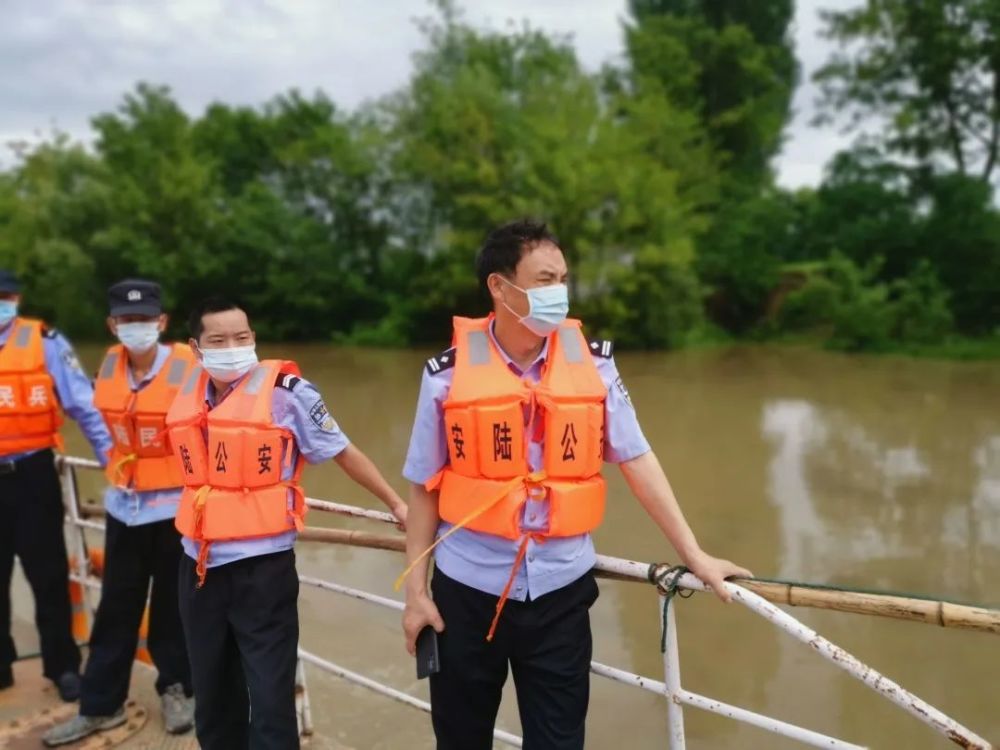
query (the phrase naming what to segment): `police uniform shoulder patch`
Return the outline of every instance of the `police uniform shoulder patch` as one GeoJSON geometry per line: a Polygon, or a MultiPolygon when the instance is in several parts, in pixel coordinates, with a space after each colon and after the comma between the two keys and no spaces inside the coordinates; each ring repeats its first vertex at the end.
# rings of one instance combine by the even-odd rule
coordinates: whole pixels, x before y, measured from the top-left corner
{"type": "Polygon", "coordinates": [[[320,429],[325,432],[334,433],[339,430],[338,424],[330,414],[326,405],[322,398],[318,398],[310,408],[309,412],[309,416],[312,422],[320,429]]]}
{"type": "Polygon", "coordinates": [[[294,389],[295,387],[302,379],[290,373],[279,373],[276,380],[275,387],[283,388],[290,391],[294,389]]]}
{"type": "Polygon", "coordinates": [[[603,339],[592,339],[588,341],[589,349],[594,356],[598,356],[604,358],[610,358],[613,356],[614,346],[614,341],[603,339]]]}
{"type": "Polygon", "coordinates": [[[435,375],[448,369],[455,365],[455,348],[451,348],[427,360],[426,367],[427,372],[431,375],[435,375]]]}

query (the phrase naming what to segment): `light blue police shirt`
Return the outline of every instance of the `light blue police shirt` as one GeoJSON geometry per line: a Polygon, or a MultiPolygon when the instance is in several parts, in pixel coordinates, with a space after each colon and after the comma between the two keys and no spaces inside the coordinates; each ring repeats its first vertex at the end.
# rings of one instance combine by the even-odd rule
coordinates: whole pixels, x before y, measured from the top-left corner
{"type": "MultiPolygon", "coordinates": [[[[103,468],[106,464],[112,445],[112,440],[102,415],[93,405],[93,385],[83,370],[71,345],[63,335],[50,328],[43,335],[43,351],[46,368],[53,380],[56,395],[65,414],[77,422],[93,450],[96,458],[103,468]]],[[[0,455],[0,461],[17,461],[38,451],[30,451],[4,455],[0,455]]],[[[11,323],[0,332],[0,348],[5,345],[14,327],[11,323]]]]}
{"type": "MultiPolygon", "coordinates": [[[[414,424],[403,473],[404,477],[413,483],[424,484],[447,465],[448,455],[443,409],[454,375],[453,363],[441,361],[447,353],[429,361],[423,375],[414,424]]],[[[446,575],[466,585],[496,596],[501,594],[510,577],[520,542],[461,528],[442,541],[435,550],[435,565],[446,575]]],[[[572,583],[595,565],[596,554],[591,536],[587,534],[563,538],[549,538],[540,543],[531,538],[527,544],[526,556],[516,574],[509,596],[518,601],[537,598],[572,583]]],[[[605,403],[605,462],[618,464],[637,458],[650,450],[612,356],[610,342],[591,342],[591,349],[597,369],[608,391],[605,403]]],[[[545,529],[548,524],[548,501],[528,501],[525,506],[520,524],[524,530],[545,529]]],[[[523,373],[497,343],[491,326],[490,335],[502,358],[515,375],[539,382],[548,347],[547,341],[538,357],[523,373]]],[[[532,472],[542,468],[543,435],[529,441],[529,465],[532,472]]],[[[442,521],[437,532],[439,537],[451,528],[451,524],[442,521]]]]}
{"type": "MultiPolygon", "coordinates": [[[[310,382],[295,376],[285,375],[280,386],[274,388],[272,404],[272,417],[276,425],[288,429],[295,438],[285,449],[294,451],[289,462],[282,455],[282,481],[291,479],[298,456],[303,456],[308,463],[317,464],[333,459],[349,446],[350,442],[330,415],[320,393],[310,382]]],[[[284,551],[293,548],[297,535],[295,531],[289,531],[270,537],[214,542],[210,545],[207,567],[216,567],[252,557],[284,551]]],[[[211,380],[207,384],[205,400],[211,410],[248,376],[244,375],[229,386],[221,398],[217,399],[211,380]]],[[[183,536],[182,543],[186,554],[196,560],[200,546],[192,539],[183,536]]],[[[294,497],[289,493],[289,508],[294,497]]]]}
{"type": "MultiPolygon", "coordinates": [[[[105,491],[104,502],[107,513],[122,523],[131,526],[138,526],[175,518],[181,494],[181,488],[169,488],[145,491],[138,491],[110,486],[105,491]]],[[[149,371],[137,385],[131,367],[126,367],[129,388],[134,392],[141,390],[155,378],[169,358],[172,350],[170,346],[159,343],[154,361],[149,371]]]]}

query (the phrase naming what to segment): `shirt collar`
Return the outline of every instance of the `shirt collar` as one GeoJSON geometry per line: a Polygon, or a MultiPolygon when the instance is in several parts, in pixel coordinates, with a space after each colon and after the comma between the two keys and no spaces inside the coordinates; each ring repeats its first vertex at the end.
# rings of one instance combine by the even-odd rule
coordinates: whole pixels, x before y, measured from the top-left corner
{"type": "Polygon", "coordinates": [[[505,364],[517,374],[521,375],[544,363],[547,357],[548,345],[549,341],[546,336],[542,347],[534,361],[523,372],[521,369],[505,351],[496,338],[494,330],[495,323],[495,319],[491,319],[488,329],[489,335],[492,341],[505,364]]]}
{"type": "Polygon", "coordinates": [[[229,384],[221,395],[217,394],[213,381],[209,377],[206,383],[205,402],[212,409],[225,398],[230,393],[252,372],[254,368],[250,368],[252,369],[229,384]]]}
{"type": "Polygon", "coordinates": [[[127,367],[128,378],[130,386],[134,389],[145,385],[154,379],[165,364],[171,353],[171,346],[159,343],[157,345],[158,349],[153,364],[142,380],[136,383],[134,379],[134,375],[131,366],[127,367]]]}

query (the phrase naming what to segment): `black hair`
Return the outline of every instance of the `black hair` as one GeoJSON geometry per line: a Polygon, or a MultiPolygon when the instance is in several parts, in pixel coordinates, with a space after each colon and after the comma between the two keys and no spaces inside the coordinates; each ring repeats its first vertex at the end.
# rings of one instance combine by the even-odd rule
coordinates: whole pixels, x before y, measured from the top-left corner
{"type": "Polygon", "coordinates": [[[203,319],[205,315],[234,310],[240,310],[246,313],[245,308],[237,302],[222,296],[212,296],[198,303],[193,309],[188,320],[188,325],[190,336],[197,341],[204,331],[203,319]]]}
{"type": "Polygon", "coordinates": [[[549,230],[544,222],[529,218],[524,218],[506,223],[490,232],[479,251],[476,260],[476,270],[479,281],[485,290],[490,275],[496,272],[510,277],[515,273],[516,267],[524,253],[541,243],[546,242],[559,246],[558,240],[549,230]]]}

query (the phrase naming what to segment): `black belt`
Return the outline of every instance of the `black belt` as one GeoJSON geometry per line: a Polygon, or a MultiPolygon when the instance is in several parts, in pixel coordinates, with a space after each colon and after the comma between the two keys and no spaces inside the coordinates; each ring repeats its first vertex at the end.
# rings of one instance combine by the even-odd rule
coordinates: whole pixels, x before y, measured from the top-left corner
{"type": "Polygon", "coordinates": [[[51,465],[53,458],[52,449],[42,449],[31,453],[16,460],[4,459],[0,459],[0,476],[11,475],[21,471],[27,470],[37,462],[40,467],[46,463],[51,465]]]}

